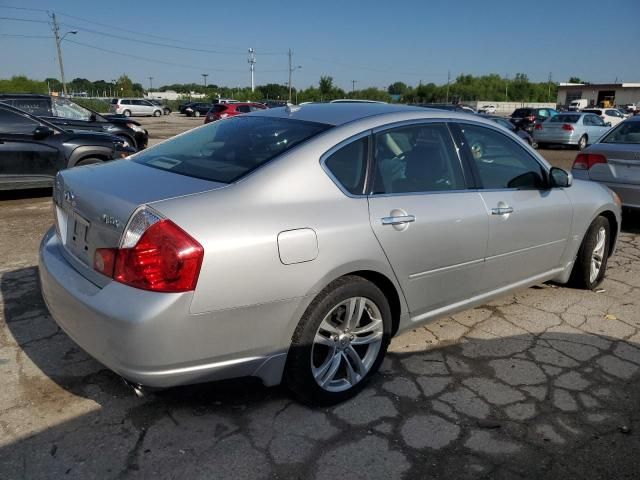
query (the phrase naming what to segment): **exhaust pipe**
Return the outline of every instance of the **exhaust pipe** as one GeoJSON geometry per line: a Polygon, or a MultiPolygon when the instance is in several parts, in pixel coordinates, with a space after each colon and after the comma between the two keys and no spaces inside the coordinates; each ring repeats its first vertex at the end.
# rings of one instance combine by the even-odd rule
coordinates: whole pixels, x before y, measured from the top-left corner
{"type": "Polygon", "coordinates": [[[146,396],[147,392],[142,385],[132,383],[126,379],[122,377],[121,377],[123,381],[128,387],[132,388],[135,394],[138,398],[142,398],[146,396]]]}

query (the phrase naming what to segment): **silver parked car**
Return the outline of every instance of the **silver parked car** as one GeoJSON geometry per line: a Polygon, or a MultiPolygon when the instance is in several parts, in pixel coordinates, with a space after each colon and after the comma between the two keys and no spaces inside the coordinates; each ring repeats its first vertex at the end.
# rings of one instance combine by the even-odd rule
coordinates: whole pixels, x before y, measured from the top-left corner
{"type": "Polygon", "coordinates": [[[258,376],[267,386],[283,382],[303,401],[325,404],[342,401],[358,392],[380,365],[392,335],[548,279],[593,288],[601,281],[619,232],[620,208],[616,195],[599,184],[573,180],[564,170],[553,168],[530,147],[492,121],[448,111],[383,104],[316,104],[265,110],[204,125],[116,163],[65,170],[57,178],[54,190],[55,226],[44,236],[39,257],[42,292],[54,319],[82,348],[137,387],[164,387],[241,376],[258,376]]]}
{"type": "Polygon", "coordinates": [[[576,157],[572,171],[575,178],[594,181],[606,185],[620,196],[624,207],[640,209],[640,117],[636,116],[628,119],[621,123],[599,141],[589,147],[576,157]]]}
{"type": "Polygon", "coordinates": [[[163,107],[156,105],[150,101],[145,99],[127,98],[111,99],[110,110],[114,113],[123,115],[128,117],[131,116],[153,116],[158,117],[164,115],[163,107]]]}
{"type": "Polygon", "coordinates": [[[599,116],[592,113],[577,113],[560,113],[553,116],[546,121],[535,125],[533,132],[533,138],[541,149],[551,144],[571,145],[577,147],[578,150],[583,150],[588,145],[594,143],[611,129],[611,124],[607,124],[599,116]]]}

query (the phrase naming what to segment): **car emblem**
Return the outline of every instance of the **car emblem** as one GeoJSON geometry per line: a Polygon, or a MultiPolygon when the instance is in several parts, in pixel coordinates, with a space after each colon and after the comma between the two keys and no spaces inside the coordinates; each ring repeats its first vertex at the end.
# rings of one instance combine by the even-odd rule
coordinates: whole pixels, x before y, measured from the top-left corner
{"type": "Polygon", "coordinates": [[[75,200],[75,195],[72,191],[68,190],[64,192],[64,198],[66,201],[71,203],[72,202],[75,200]]]}
{"type": "Polygon", "coordinates": [[[117,218],[106,213],[103,213],[101,217],[102,222],[107,225],[109,225],[114,227],[119,230],[122,224],[117,218]]]}

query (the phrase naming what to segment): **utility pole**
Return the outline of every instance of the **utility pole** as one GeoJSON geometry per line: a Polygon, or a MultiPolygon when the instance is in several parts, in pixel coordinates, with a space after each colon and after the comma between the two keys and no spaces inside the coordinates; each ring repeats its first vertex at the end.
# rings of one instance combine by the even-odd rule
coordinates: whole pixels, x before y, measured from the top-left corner
{"type": "Polygon", "coordinates": [[[352,80],[352,94],[356,93],[355,92],[355,84],[359,81],[355,80],[352,80]]]}
{"type": "Polygon", "coordinates": [[[550,95],[552,76],[552,72],[549,72],[548,81],[548,102],[552,101],[551,100],[551,95],[550,95]]]}
{"type": "Polygon", "coordinates": [[[505,101],[509,102],[508,101],[508,90],[509,76],[507,73],[505,77],[506,78],[505,83],[505,101]]]}
{"type": "Polygon", "coordinates": [[[288,71],[289,69],[288,86],[289,91],[288,98],[288,102],[291,103],[292,97],[292,71],[293,73],[292,64],[292,54],[293,54],[291,49],[288,49],[288,71]]]}
{"type": "Polygon", "coordinates": [[[249,55],[248,62],[250,66],[251,87],[251,91],[254,92],[255,91],[254,76],[256,57],[255,49],[251,48],[248,49],[249,55]]]}
{"type": "MultiPolygon", "coordinates": [[[[60,31],[59,26],[56,19],[55,13],[52,12],[51,15],[52,23],[52,27],[56,43],[59,65],[61,77],[61,81],[63,89],[63,93],[66,98],[67,95],[67,89],[65,80],[63,63],[61,47],[62,38],[60,36],[60,31]]],[[[74,34],[78,32],[67,32],[74,34]]]]}
{"type": "Polygon", "coordinates": [[[201,74],[204,80],[204,86],[206,90],[207,84],[207,77],[210,75],[206,73],[203,73],[201,74]]]}
{"type": "Polygon", "coordinates": [[[450,71],[448,71],[447,81],[446,98],[446,102],[444,103],[448,103],[449,98],[449,94],[450,76],[450,71]]]}
{"type": "Polygon", "coordinates": [[[154,77],[153,76],[149,76],[150,87],[149,91],[151,92],[153,87],[152,86],[152,81],[154,77]]]}

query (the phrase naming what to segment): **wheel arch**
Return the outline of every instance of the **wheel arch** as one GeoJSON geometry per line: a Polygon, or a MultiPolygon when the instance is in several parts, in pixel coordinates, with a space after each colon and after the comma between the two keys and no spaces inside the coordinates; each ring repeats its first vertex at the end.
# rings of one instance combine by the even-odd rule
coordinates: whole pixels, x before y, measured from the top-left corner
{"type": "Polygon", "coordinates": [[[610,236],[608,256],[610,256],[613,254],[617,240],[619,229],[618,221],[616,215],[610,210],[605,210],[601,212],[600,211],[599,216],[605,217],[608,221],[610,225],[610,236]]]}

